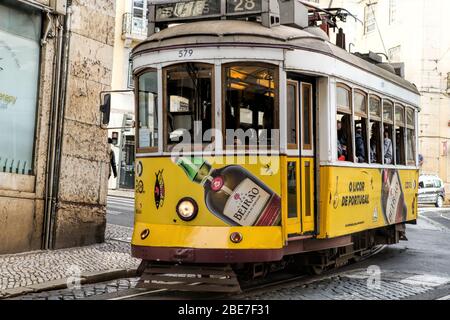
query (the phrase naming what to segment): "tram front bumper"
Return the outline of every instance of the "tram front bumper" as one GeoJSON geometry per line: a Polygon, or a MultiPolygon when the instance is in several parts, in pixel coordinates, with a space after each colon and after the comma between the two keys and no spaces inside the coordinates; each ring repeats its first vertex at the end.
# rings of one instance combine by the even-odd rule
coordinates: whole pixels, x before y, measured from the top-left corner
{"type": "Polygon", "coordinates": [[[276,261],[280,260],[283,255],[282,227],[217,227],[170,225],[160,225],[141,223],[136,222],[132,242],[132,256],[138,258],[153,261],[208,262],[221,263],[276,261]],[[230,235],[234,232],[239,232],[242,236],[242,241],[238,243],[231,242],[230,235]]]}

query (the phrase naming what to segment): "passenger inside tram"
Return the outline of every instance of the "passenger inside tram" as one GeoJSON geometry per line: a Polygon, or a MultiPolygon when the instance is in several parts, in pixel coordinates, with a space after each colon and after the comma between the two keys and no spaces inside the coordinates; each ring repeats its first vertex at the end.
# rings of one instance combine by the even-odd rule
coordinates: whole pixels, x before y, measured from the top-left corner
{"type": "Polygon", "coordinates": [[[352,161],[351,152],[351,147],[349,144],[350,140],[349,137],[351,137],[350,115],[346,114],[338,114],[337,130],[338,150],[338,161],[352,161]]]}
{"type": "Polygon", "coordinates": [[[345,155],[346,151],[346,146],[342,145],[339,138],[339,134],[341,129],[341,121],[338,120],[337,123],[337,128],[338,136],[337,143],[338,157],[338,161],[345,161],[346,157],[345,155]]]}
{"type": "Polygon", "coordinates": [[[390,137],[390,132],[392,132],[393,131],[389,130],[389,126],[385,126],[384,135],[384,164],[392,164],[393,162],[393,150],[392,141],[390,137]]]}
{"type": "Polygon", "coordinates": [[[342,134],[342,126],[341,121],[338,120],[337,125],[337,131],[338,137],[336,141],[337,141],[338,159],[340,161],[345,161],[346,156],[347,152],[347,146],[343,144],[342,144],[341,140],[342,134]]]}
{"type": "Polygon", "coordinates": [[[381,163],[380,158],[380,140],[381,142],[380,135],[380,127],[379,122],[373,121],[375,122],[371,122],[371,128],[370,149],[370,159],[371,163],[381,163]]]}
{"type": "Polygon", "coordinates": [[[365,140],[363,136],[363,132],[362,127],[357,125],[356,127],[355,134],[355,147],[356,155],[358,162],[358,163],[362,163],[366,162],[365,155],[365,140]]]}

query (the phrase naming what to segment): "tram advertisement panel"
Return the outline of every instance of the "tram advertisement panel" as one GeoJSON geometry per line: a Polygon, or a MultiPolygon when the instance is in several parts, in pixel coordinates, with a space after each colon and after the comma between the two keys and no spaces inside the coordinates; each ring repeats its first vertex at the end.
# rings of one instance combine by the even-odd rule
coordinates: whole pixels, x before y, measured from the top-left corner
{"type": "Polygon", "coordinates": [[[142,218],[141,222],[160,224],[215,226],[281,226],[281,197],[280,168],[272,167],[262,163],[259,157],[231,157],[231,160],[197,156],[186,156],[173,159],[169,157],[145,159],[139,159],[136,172],[136,206],[137,220],[142,218]],[[196,217],[191,219],[189,210],[197,210],[196,217]]]}
{"type": "Polygon", "coordinates": [[[418,174],[417,170],[377,169],[322,167],[322,184],[321,189],[322,197],[327,194],[329,201],[321,203],[322,231],[322,236],[332,237],[403,222],[417,219],[417,200],[418,174]]]}

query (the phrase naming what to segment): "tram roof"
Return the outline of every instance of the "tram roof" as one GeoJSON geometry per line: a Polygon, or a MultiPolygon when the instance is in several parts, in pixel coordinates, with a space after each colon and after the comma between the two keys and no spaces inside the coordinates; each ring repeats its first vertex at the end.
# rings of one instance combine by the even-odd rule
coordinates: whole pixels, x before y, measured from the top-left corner
{"type": "Polygon", "coordinates": [[[269,47],[305,50],[322,53],[331,56],[379,76],[415,93],[420,94],[415,85],[400,77],[376,65],[358,57],[331,43],[325,33],[320,28],[312,28],[300,29],[282,25],[267,28],[256,22],[233,20],[215,20],[211,21],[202,21],[183,24],[170,27],[152,35],[133,49],[133,55],[159,50],[163,47],[176,47],[189,45],[196,46],[208,46],[218,44],[227,45],[246,44],[269,47]]]}

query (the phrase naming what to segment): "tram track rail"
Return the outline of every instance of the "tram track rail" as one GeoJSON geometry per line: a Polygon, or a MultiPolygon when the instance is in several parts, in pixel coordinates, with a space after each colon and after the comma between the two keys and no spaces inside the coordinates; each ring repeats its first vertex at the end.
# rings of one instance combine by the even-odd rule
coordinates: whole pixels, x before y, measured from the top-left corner
{"type": "MultiPolygon", "coordinates": [[[[107,298],[107,300],[127,300],[135,298],[142,298],[146,297],[153,300],[162,299],[190,299],[194,298],[208,300],[212,299],[216,300],[233,298],[234,299],[244,299],[251,295],[262,293],[269,290],[275,290],[308,284],[328,278],[333,275],[337,275],[343,271],[342,269],[351,265],[356,265],[382,252],[388,245],[379,245],[374,248],[366,255],[361,257],[358,261],[349,263],[344,266],[339,267],[335,267],[325,271],[319,275],[311,275],[303,273],[286,272],[285,270],[275,272],[267,276],[267,278],[250,281],[242,284],[241,288],[242,292],[238,293],[220,293],[200,292],[195,292],[194,297],[192,292],[184,291],[174,291],[169,288],[159,289],[133,289],[134,292],[131,292],[122,296],[118,296],[107,298]]],[[[200,281],[189,285],[197,285],[201,283],[200,281]]]]}

